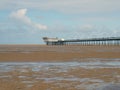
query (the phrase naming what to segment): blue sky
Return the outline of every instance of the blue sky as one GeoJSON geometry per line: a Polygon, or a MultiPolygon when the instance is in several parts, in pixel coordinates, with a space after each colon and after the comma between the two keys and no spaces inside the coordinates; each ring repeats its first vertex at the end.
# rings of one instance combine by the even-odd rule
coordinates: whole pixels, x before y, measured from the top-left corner
{"type": "Polygon", "coordinates": [[[0,0],[0,44],[43,44],[44,42],[43,43],[42,37],[46,36],[49,37],[57,37],[67,39],[85,38],[106,37],[113,37],[120,36],[120,0],[0,0]]]}

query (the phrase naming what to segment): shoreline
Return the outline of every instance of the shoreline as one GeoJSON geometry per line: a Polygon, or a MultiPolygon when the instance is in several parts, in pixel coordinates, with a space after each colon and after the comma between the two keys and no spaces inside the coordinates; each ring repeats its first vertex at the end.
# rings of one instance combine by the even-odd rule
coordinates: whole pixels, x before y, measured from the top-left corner
{"type": "Polygon", "coordinates": [[[7,45],[1,46],[0,44],[0,66],[1,64],[0,73],[0,90],[19,90],[17,89],[24,90],[50,90],[48,89],[55,90],[69,90],[67,89],[76,90],[90,90],[88,89],[94,90],[92,89],[97,90],[100,88],[104,88],[105,84],[106,85],[112,86],[111,85],[112,82],[115,86],[116,85],[120,83],[120,46],[68,46],[55,46],[27,45],[7,45]]]}

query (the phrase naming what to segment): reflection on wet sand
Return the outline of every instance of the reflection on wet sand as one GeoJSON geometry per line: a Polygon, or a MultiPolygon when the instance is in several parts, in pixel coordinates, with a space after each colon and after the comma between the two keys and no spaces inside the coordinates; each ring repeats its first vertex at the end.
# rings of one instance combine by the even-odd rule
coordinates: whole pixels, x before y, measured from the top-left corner
{"type": "MultiPolygon", "coordinates": [[[[82,62],[23,62],[19,63],[15,62],[4,62],[0,63],[0,90],[108,90],[108,89],[104,89],[110,84],[119,84],[120,82],[120,60],[119,58],[107,60],[108,59],[90,58],[84,62],[80,61],[82,62]]],[[[114,90],[111,88],[115,87],[118,88],[120,87],[114,86],[109,89],[109,90],[114,90]]],[[[119,89],[114,89],[117,90],[119,89]]]]}

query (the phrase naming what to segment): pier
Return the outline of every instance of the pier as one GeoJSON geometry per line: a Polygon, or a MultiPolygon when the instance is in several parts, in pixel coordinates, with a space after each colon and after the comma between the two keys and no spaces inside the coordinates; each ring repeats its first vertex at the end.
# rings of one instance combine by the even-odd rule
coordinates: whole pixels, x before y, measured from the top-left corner
{"type": "Polygon", "coordinates": [[[66,40],[62,39],[54,38],[43,37],[43,39],[47,46],[48,45],[120,45],[120,37],[113,37],[101,38],[97,38],[83,39],[72,39],[66,40]]]}

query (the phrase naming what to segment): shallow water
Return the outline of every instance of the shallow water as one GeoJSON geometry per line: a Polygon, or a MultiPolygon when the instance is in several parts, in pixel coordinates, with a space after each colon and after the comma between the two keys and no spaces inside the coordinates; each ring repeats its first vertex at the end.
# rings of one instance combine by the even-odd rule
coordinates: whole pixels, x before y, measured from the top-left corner
{"type": "Polygon", "coordinates": [[[16,77],[18,81],[18,78],[20,82],[25,84],[27,88],[34,86],[35,83],[39,82],[44,81],[44,83],[50,84],[50,83],[55,85],[61,88],[62,87],[66,88],[66,90],[74,87],[74,90],[82,90],[80,89],[89,90],[95,90],[95,88],[99,87],[106,84],[113,84],[120,83],[120,60],[119,58],[113,59],[108,59],[90,58],[85,60],[88,60],[84,62],[1,62],[0,65],[0,80],[7,80],[7,79],[11,80],[15,80],[15,76],[16,77]],[[69,84],[71,84],[71,88],[70,86],[69,84]]]}
{"type": "Polygon", "coordinates": [[[33,71],[47,70],[53,68],[54,68],[54,70],[56,69],[58,71],[63,71],[61,72],[68,70],[66,69],[75,68],[80,68],[80,67],[89,69],[94,68],[120,68],[120,59],[117,59],[119,58],[113,60],[113,59],[104,59],[105,61],[101,61],[100,60],[104,60],[102,59],[99,60],[97,57],[97,59],[91,59],[93,60],[89,59],[86,59],[90,61],[86,62],[1,62],[0,65],[0,72],[5,72],[15,70],[17,69],[23,71],[26,69],[24,68],[29,68],[33,71]],[[106,60],[108,60],[107,62],[106,60]]]}

